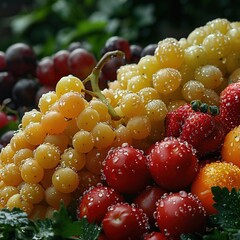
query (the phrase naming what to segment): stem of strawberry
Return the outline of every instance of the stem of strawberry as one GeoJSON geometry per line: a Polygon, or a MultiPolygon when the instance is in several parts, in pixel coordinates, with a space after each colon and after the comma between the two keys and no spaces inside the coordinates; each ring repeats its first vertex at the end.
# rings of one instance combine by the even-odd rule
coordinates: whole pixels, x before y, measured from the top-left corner
{"type": "Polygon", "coordinates": [[[112,58],[117,57],[124,57],[124,53],[121,51],[117,50],[115,51],[107,52],[99,61],[96,65],[92,71],[92,72],[87,78],[83,80],[83,84],[84,84],[89,81],[91,82],[92,91],[84,90],[84,91],[92,96],[99,98],[99,99],[107,105],[109,114],[110,114],[113,120],[119,120],[121,117],[116,113],[114,109],[109,102],[101,92],[98,82],[99,78],[99,76],[104,65],[104,64],[112,58]]]}

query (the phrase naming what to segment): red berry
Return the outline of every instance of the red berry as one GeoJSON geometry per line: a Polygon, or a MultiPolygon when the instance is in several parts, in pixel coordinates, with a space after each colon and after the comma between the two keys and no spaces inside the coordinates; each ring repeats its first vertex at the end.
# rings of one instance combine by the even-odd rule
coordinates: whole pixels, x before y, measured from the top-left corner
{"type": "Polygon", "coordinates": [[[147,157],[149,165],[149,169],[153,178],[157,184],[161,187],[165,189],[174,191],[183,189],[189,186],[197,175],[198,167],[198,160],[196,156],[193,147],[186,142],[180,139],[174,138],[166,138],[160,142],[156,142],[155,146],[147,157]]]}
{"type": "Polygon", "coordinates": [[[148,222],[148,218],[142,210],[126,203],[120,203],[110,207],[102,222],[103,230],[107,237],[107,238],[117,240],[127,240],[125,239],[134,240],[140,240],[144,234],[148,231],[149,227],[148,222]]]}
{"type": "Polygon", "coordinates": [[[151,179],[149,171],[147,167],[146,158],[141,151],[132,147],[128,146],[120,147],[114,149],[109,152],[104,162],[103,171],[104,177],[108,185],[121,193],[132,194],[136,193],[142,190],[147,186],[151,179]]]}
{"type": "Polygon", "coordinates": [[[79,215],[78,213],[79,218],[86,217],[89,222],[101,223],[107,211],[108,207],[119,202],[123,202],[123,198],[118,192],[113,189],[109,187],[103,186],[97,186],[92,188],[88,191],[84,193],[80,203],[78,211],[79,211],[79,215]]]}
{"type": "Polygon", "coordinates": [[[169,194],[162,197],[157,204],[156,214],[157,214],[156,218],[159,229],[168,237],[178,237],[182,234],[184,234],[204,231],[206,224],[206,213],[199,199],[194,194],[188,193],[184,191],[179,191],[181,192],[169,194]]]}

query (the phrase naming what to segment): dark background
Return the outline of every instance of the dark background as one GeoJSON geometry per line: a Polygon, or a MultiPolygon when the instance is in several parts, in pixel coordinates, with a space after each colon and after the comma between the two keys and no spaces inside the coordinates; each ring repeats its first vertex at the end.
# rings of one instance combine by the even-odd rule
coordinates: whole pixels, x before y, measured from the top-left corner
{"type": "Polygon", "coordinates": [[[199,0],[195,1],[185,0],[148,1],[138,0],[0,0],[0,51],[5,51],[7,47],[13,43],[20,42],[24,42],[30,44],[36,52],[39,58],[45,56],[50,55],[58,50],[66,48],[71,42],[80,41],[87,47],[97,56],[98,56],[104,43],[110,36],[117,35],[126,38],[130,43],[139,44],[143,47],[151,43],[156,43],[160,40],[167,37],[174,37],[178,39],[182,37],[186,37],[194,28],[204,25],[209,21],[218,18],[226,18],[231,21],[240,21],[240,1],[234,0],[199,0]]]}

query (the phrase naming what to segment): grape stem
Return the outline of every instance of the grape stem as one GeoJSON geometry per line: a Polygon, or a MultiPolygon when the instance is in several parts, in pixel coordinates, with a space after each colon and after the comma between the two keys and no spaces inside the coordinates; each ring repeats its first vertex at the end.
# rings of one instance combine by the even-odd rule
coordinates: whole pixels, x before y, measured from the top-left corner
{"type": "Polygon", "coordinates": [[[107,105],[109,114],[110,114],[112,119],[115,120],[120,120],[121,118],[116,112],[109,102],[102,93],[99,87],[98,80],[99,82],[99,76],[104,65],[104,64],[112,58],[117,57],[124,57],[124,53],[121,51],[117,50],[115,51],[111,51],[106,53],[99,61],[93,69],[91,74],[85,79],[83,80],[83,84],[84,84],[89,81],[91,82],[92,91],[87,90],[85,89],[84,91],[94,97],[96,97],[100,99],[101,101],[107,105]]]}

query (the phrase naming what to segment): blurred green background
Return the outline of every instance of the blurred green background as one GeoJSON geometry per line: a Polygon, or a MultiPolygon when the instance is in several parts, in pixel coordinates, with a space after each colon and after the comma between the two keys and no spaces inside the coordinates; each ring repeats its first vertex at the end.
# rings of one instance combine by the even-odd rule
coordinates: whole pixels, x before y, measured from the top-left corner
{"type": "Polygon", "coordinates": [[[231,21],[240,21],[240,2],[237,0],[203,0],[199,1],[183,0],[158,0],[153,1],[133,0],[0,0],[0,30],[1,34],[0,43],[0,51],[5,51],[7,47],[16,42],[24,42],[30,44],[36,52],[39,58],[53,54],[58,50],[67,48],[70,43],[76,41],[80,41],[98,57],[102,47],[107,39],[111,36],[116,35],[124,37],[132,44],[138,44],[143,47],[151,43],[156,43],[160,40],[167,37],[174,37],[178,39],[182,37],[186,37],[194,28],[204,25],[206,22],[216,18],[226,18],[231,21]]]}

